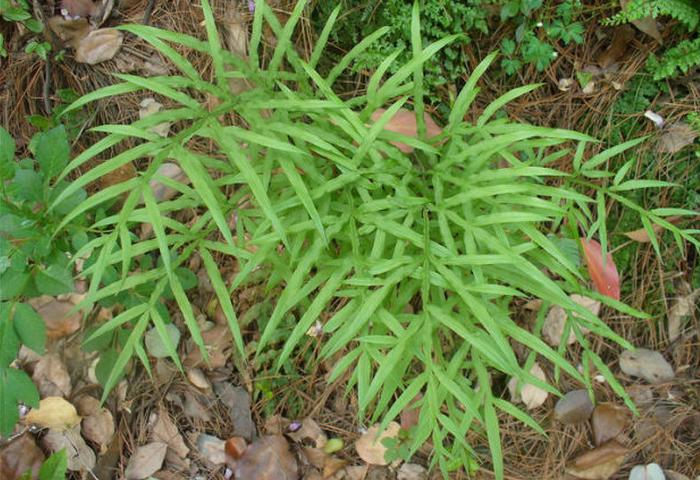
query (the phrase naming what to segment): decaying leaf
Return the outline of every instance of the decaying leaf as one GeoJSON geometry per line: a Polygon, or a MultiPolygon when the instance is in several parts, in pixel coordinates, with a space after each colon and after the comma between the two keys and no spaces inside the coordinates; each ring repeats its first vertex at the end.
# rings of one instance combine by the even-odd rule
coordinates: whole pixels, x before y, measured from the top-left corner
{"type": "Polygon", "coordinates": [[[59,354],[51,353],[45,355],[37,362],[33,373],[32,378],[42,397],[49,397],[53,396],[60,397],[68,397],[72,390],[71,379],[67,369],[59,354]]]}
{"type": "Polygon", "coordinates": [[[33,409],[24,417],[24,422],[28,424],[33,424],[52,429],[59,432],[73,428],[80,423],[81,419],[73,405],[63,398],[54,396],[45,398],[40,401],[40,405],[38,409],[33,409]]]}
{"type": "Polygon", "coordinates": [[[327,436],[313,419],[309,418],[305,418],[298,429],[293,432],[289,432],[288,435],[294,442],[299,443],[303,442],[305,440],[311,440],[317,448],[323,448],[327,441],[327,436]]]}
{"type": "Polygon", "coordinates": [[[44,295],[30,300],[30,304],[44,320],[47,332],[47,337],[51,339],[56,339],[65,337],[77,331],[80,327],[82,316],[80,311],[72,313],[71,312],[75,305],[70,300],[59,300],[54,297],[44,295]]]}
{"type": "MultiPolygon", "coordinates": [[[[402,108],[397,112],[385,126],[385,129],[400,134],[411,137],[417,137],[417,124],[415,112],[402,108]]],[[[442,133],[442,129],[435,122],[430,115],[426,112],[424,116],[427,138],[432,138],[442,133]]],[[[405,153],[410,153],[414,150],[413,147],[401,142],[390,142],[405,153]]],[[[372,113],[371,119],[374,123],[385,113],[385,109],[381,108],[372,113]]]]}
{"type": "Polygon", "coordinates": [[[616,300],[620,300],[620,281],[617,269],[610,252],[608,251],[606,257],[605,265],[603,265],[602,248],[598,241],[582,239],[582,244],[584,256],[591,279],[596,290],[600,293],[616,300]]]}
{"type": "Polygon", "coordinates": [[[190,183],[190,180],[177,164],[169,162],[166,162],[160,165],[156,173],[156,178],[150,181],[149,185],[153,192],[154,197],[159,201],[164,201],[172,198],[177,194],[176,190],[163,184],[157,177],[160,176],[168,178],[187,185],[190,183]]]}
{"type": "MultiPolygon", "coordinates": [[[[521,401],[525,404],[527,409],[530,410],[537,408],[545,402],[548,396],[548,392],[534,385],[526,384],[521,387],[519,398],[517,393],[518,387],[518,380],[514,377],[509,380],[508,387],[512,401],[521,401]]],[[[546,383],[546,377],[544,372],[538,363],[536,361],[530,369],[531,374],[546,383]]]]}
{"type": "MultiPolygon", "coordinates": [[[[642,32],[651,37],[657,41],[661,44],[663,43],[662,37],[659,31],[657,26],[656,19],[651,16],[631,21],[634,26],[642,32]]],[[[630,0],[620,0],[621,9],[625,10],[628,4],[630,0]]]]}
{"type": "Polygon", "coordinates": [[[638,465],[632,468],[629,476],[629,480],[666,480],[666,477],[663,471],[659,465],[655,463],[651,463],[647,465],[638,465]]]}
{"type": "Polygon", "coordinates": [[[561,422],[567,424],[572,424],[584,422],[590,417],[594,407],[591,401],[587,390],[583,389],[577,389],[569,392],[557,401],[554,412],[555,418],[561,422]]]}
{"type": "Polygon", "coordinates": [[[423,399],[422,393],[418,393],[406,406],[401,412],[400,417],[400,424],[402,429],[407,430],[414,426],[418,424],[420,417],[420,413],[421,407],[415,405],[423,399]]]}
{"type": "Polygon", "coordinates": [[[42,438],[42,445],[49,451],[53,453],[65,449],[68,457],[68,469],[72,471],[83,471],[93,469],[96,463],[96,456],[94,452],[86,443],[81,434],[80,426],[76,426],[70,429],[61,431],[51,430],[42,438]]]}
{"type": "Polygon", "coordinates": [[[167,449],[167,445],[162,442],[154,442],[138,447],[131,457],[126,468],[125,475],[127,480],[140,480],[148,478],[156,472],[162,467],[165,457],[167,449]]]}
{"type": "MultiPolygon", "coordinates": [[[[139,114],[139,118],[143,119],[161,111],[164,106],[153,98],[149,97],[143,99],[140,104],[139,114]]],[[[168,136],[171,126],[171,122],[163,122],[152,127],[148,130],[164,138],[168,136]]],[[[159,168],[158,173],[161,173],[162,165],[159,168]]],[[[182,174],[181,170],[178,174],[182,174]]]]}
{"type": "Polygon", "coordinates": [[[188,351],[190,352],[183,362],[186,367],[202,367],[208,369],[216,369],[224,366],[231,353],[232,341],[232,337],[228,326],[221,325],[217,325],[201,333],[209,356],[209,365],[206,365],[199,348],[193,341],[188,341],[188,351]]]}
{"type": "Polygon", "coordinates": [[[692,144],[699,135],[697,131],[687,123],[683,121],[679,121],[665,127],[662,135],[659,141],[659,150],[664,153],[676,153],[688,145],[692,144]]]}
{"type": "Polygon", "coordinates": [[[73,19],[66,19],[61,16],[52,16],[47,22],[49,27],[63,43],[75,49],[79,44],[90,32],[90,26],[88,20],[85,18],[73,19]]]}
{"type": "Polygon", "coordinates": [[[629,420],[629,415],[628,410],[623,407],[610,403],[601,403],[594,409],[591,421],[593,433],[594,443],[597,446],[614,439],[623,432],[629,420]]]}
{"type": "Polygon", "coordinates": [[[597,61],[601,68],[606,69],[622,60],[634,37],[634,33],[632,29],[629,25],[621,25],[614,28],[611,43],[609,47],[600,54],[597,61]]]}
{"type": "Polygon", "coordinates": [[[90,396],[82,396],[76,400],[76,407],[78,412],[83,418],[81,423],[83,436],[100,447],[100,452],[104,452],[110,444],[115,432],[115,425],[113,415],[107,408],[101,407],[98,399],[90,396]]]}
{"type": "Polygon", "coordinates": [[[683,325],[691,316],[695,308],[695,304],[700,297],[700,289],[697,289],[687,295],[678,297],[675,301],[668,314],[668,328],[669,340],[672,342],[679,338],[680,336],[683,325]]]}
{"type": "Polygon", "coordinates": [[[152,414],[149,420],[149,425],[151,433],[150,438],[151,441],[164,443],[177,454],[180,458],[186,458],[190,450],[186,445],[182,436],[166,411],[161,408],[157,414],[152,414]]]}
{"type": "Polygon", "coordinates": [[[379,424],[376,424],[367,430],[355,443],[356,450],[361,459],[367,463],[373,465],[386,465],[389,463],[385,458],[387,447],[383,445],[382,440],[389,438],[395,438],[398,434],[401,426],[395,422],[391,422],[383,432],[379,435],[379,424]]]}
{"type": "Polygon", "coordinates": [[[402,464],[397,473],[397,480],[428,480],[428,472],[425,467],[417,464],[409,463],[402,464]]]}
{"type": "Polygon", "coordinates": [[[198,368],[192,368],[187,370],[186,374],[188,379],[193,385],[201,390],[205,390],[206,391],[211,390],[212,387],[206,376],[202,370],[198,368]]]}
{"type": "MultiPolygon", "coordinates": [[[[542,330],[543,337],[550,345],[555,346],[559,345],[566,326],[567,313],[561,306],[555,305],[548,311],[542,330]]],[[[599,301],[583,296],[577,294],[573,294],[569,296],[573,301],[591,311],[594,315],[598,316],[601,306],[599,301]]],[[[566,345],[570,345],[577,341],[573,328],[570,328],[566,345]]],[[[580,324],[579,329],[583,335],[588,334],[589,330],[580,324]]],[[[574,313],[573,317],[580,318],[578,314],[574,313]]]]}
{"type": "Polygon", "coordinates": [[[98,29],[91,32],[78,43],[75,58],[77,62],[93,65],[112,59],[121,47],[123,40],[123,34],[118,30],[111,28],[98,29]]]}
{"type": "Polygon", "coordinates": [[[560,78],[558,81],[558,88],[559,90],[564,92],[569,91],[574,84],[575,82],[573,78],[567,77],[569,78],[560,78]]]}
{"type": "Polygon", "coordinates": [[[299,476],[297,462],[289,449],[289,445],[283,436],[276,435],[272,436],[263,436],[250,445],[239,459],[235,461],[232,467],[235,479],[280,480],[297,480],[299,476]]]}
{"type": "Polygon", "coordinates": [[[188,391],[184,393],[185,400],[183,409],[186,416],[206,422],[211,421],[211,415],[209,409],[200,400],[205,398],[196,393],[188,391]]]}
{"type": "Polygon", "coordinates": [[[215,385],[214,390],[219,400],[228,407],[234,434],[243,438],[250,442],[254,439],[256,431],[255,425],[252,419],[251,402],[251,398],[250,394],[244,387],[234,386],[229,383],[220,383],[215,385]]]}
{"type": "MultiPolygon", "coordinates": [[[[144,337],[144,342],[147,350],[150,355],[156,358],[165,358],[169,356],[168,350],[157,329],[154,327],[147,331],[144,337]]],[[[174,324],[170,323],[165,325],[165,329],[174,348],[177,348],[180,338],[180,332],[174,324]]]]}
{"type": "Polygon", "coordinates": [[[627,449],[616,441],[613,440],[586,452],[576,458],[568,467],[566,472],[578,478],[590,480],[606,480],[616,473],[620,468],[624,462],[627,449]]]}
{"type": "Polygon", "coordinates": [[[216,466],[224,464],[226,462],[225,441],[211,435],[205,434],[200,434],[197,438],[196,444],[199,455],[207,464],[216,466]]]}
{"type": "Polygon", "coordinates": [[[45,458],[44,454],[41,449],[37,446],[31,434],[25,433],[10,442],[0,450],[0,478],[13,480],[14,479],[19,479],[22,474],[26,472],[31,472],[31,478],[38,478],[39,470],[45,458]]]}
{"type": "Polygon", "coordinates": [[[92,0],[61,0],[61,9],[66,11],[67,15],[74,17],[88,17],[97,14],[98,8],[92,0]]]}
{"type": "Polygon", "coordinates": [[[641,348],[632,351],[626,350],[620,355],[619,362],[621,369],[626,375],[643,378],[648,382],[653,384],[666,382],[672,380],[675,376],[674,371],[672,367],[659,352],[641,348]]]}

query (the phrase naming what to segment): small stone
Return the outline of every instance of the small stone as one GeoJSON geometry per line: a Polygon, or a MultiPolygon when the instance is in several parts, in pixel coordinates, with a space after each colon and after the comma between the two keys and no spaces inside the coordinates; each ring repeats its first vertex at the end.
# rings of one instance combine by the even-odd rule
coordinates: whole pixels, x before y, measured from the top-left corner
{"type": "Polygon", "coordinates": [[[672,380],[675,376],[672,366],[668,363],[660,353],[655,351],[640,348],[633,351],[624,351],[620,356],[619,361],[621,370],[626,374],[630,376],[642,378],[648,382],[653,384],[662,383],[672,380]]]}
{"type": "Polygon", "coordinates": [[[409,463],[402,464],[397,473],[397,480],[428,480],[428,473],[426,469],[422,466],[417,464],[409,463]]]}
{"type": "Polygon", "coordinates": [[[226,463],[225,441],[213,436],[206,434],[200,434],[196,442],[198,451],[201,457],[209,463],[213,465],[220,465],[226,463]]]}
{"type": "Polygon", "coordinates": [[[666,480],[663,470],[655,463],[651,463],[647,465],[638,465],[632,468],[629,476],[629,480],[666,480]]]}
{"type": "Polygon", "coordinates": [[[588,395],[587,390],[583,389],[570,391],[555,404],[555,418],[565,424],[572,424],[584,422],[590,417],[594,407],[588,395]]]}
{"type": "Polygon", "coordinates": [[[623,432],[628,422],[628,417],[627,410],[620,406],[609,403],[604,403],[599,405],[594,409],[591,422],[593,431],[594,445],[598,446],[610,440],[614,439],[623,432]]]}

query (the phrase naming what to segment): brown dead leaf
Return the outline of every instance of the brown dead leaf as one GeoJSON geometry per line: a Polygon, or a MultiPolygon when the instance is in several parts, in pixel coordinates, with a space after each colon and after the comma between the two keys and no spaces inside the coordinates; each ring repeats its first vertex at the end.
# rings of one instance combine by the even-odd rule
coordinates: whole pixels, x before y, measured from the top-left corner
{"type": "Polygon", "coordinates": [[[407,430],[414,426],[418,424],[420,413],[421,408],[415,405],[423,399],[422,393],[418,393],[407,405],[402,411],[400,415],[400,424],[402,429],[407,430]]]}
{"type": "Polygon", "coordinates": [[[161,469],[167,450],[167,445],[162,442],[154,442],[138,447],[129,460],[125,473],[126,480],[140,480],[148,478],[156,472],[161,469]]]}
{"type": "Polygon", "coordinates": [[[40,401],[40,405],[38,409],[33,409],[25,416],[24,421],[27,424],[33,424],[59,431],[71,429],[80,423],[81,419],[73,405],[63,398],[54,396],[45,398],[40,401]]]}
{"type": "Polygon", "coordinates": [[[149,420],[149,426],[151,433],[150,437],[151,441],[164,443],[177,454],[180,458],[186,458],[190,450],[186,445],[182,436],[168,414],[164,409],[159,409],[158,414],[152,414],[149,420]]]}
{"type": "Polygon", "coordinates": [[[240,437],[232,437],[226,441],[224,447],[225,453],[229,456],[234,460],[238,460],[245,452],[247,448],[247,444],[244,438],[240,437]]]}
{"type": "Polygon", "coordinates": [[[664,153],[676,153],[688,145],[692,144],[698,136],[698,132],[686,122],[682,121],[678,121],[665,127],[662,135],[659,141],[659,150],[664,153]]]}
{"type": "Polygon", "coordinates": [[[100,453],[105,452],[108,446],[111,442],[115,432],[115,423],[112,414],[107,408],[101,407],[98,399],[90,396],[82,396],[76,400],[76,408],[80,415],[83,416],[82,424],[82,433],[84,437],[100,447],[100,453]]]}
{"type": "Polygon", "coordinates": [[[402,464],[397,473],[397,480],[428,480],[428,473],[425,467],[417,464],[409,463],[402,464]]]}
{"type": "Polygon", "coordinates": [[[212,417],[207,407],[200,400],[200,395],[188,391],[184,393],[185,400],[183,409],[186,416],[206,422],[211,421],[212,417]]]}
{"type": "Polygon", "coordinates": [[[76,426],[70,429],[61,431],[51,430],[42,438],[42,445],[49,451],[53,453],[65,449],[68,457],[68,469],[72,471],[80,471],[91,470],[95,467],[96,461],[96,456],[94,452],[86,443],[81,434],[80,426],[76,426]]]}
{"type": "MultiPolygon", "coordinates": [[[[658,41],[661,45],[663,42],[662,37],[659,31],[657,26],[656,19],[651,16],[649,16],[641,19],[635,20],[631,22],[637,29],[658,41]]],[[[621,9],[625,10],[630,0],[620,0],[621,9]]]]}
{"type": "MultiPolygon", "coordinates": [[[[527,409],[530,410],[537,408],[545,402],[548,396],[548,392],[534,385],[528,384],[523,385],[518,396],[518,380],[514,377],[509,380],[508,386],[509,392],[511,396],[511,400],[516,402],[521,401],[525,404],[527,409]]],[[[546,377],[544,372],[536,361],[531,368],[530,373],[537,378],[545,382],[546,382],[546,377]]]]}
{"type": "Polygon", "coordinates": [[[0,478],[12,480],[17,479],[25,472],[30,471],[32,479],[38,478],[39,470],[45,458],[43,452],[36,444],[31,434],[25,433],[12,441],[0,450],[0,478]]]}
{"type": "Polygon", "coordinates": [[[577,457],[566,470],[569,474],[581,479],[594,480],[606,480],[617,472],[624,462],[627,449],[616,441],[612,440],[592,450],[590,450],[577,457]]]}
{"type": "Polygon", "coordinates": [[[61,0],[61,9],[66,10],[67,14],[73,17],[88,17],[97,14],[98,8],[92,0],[61,0]]]}
{"type": "Polygon", "coordinates": [[[72,390],[71,379],[67,369],[63,361],[60,356],[54,353],[50,353],[45,355],[37,362],[33,373],[32,378],[40,393],[41,397],[49,397],[53,396],[60,397],[69,397],[72,390]]]}
{"type": "Polygon", "coordinates": [[[634,33],[632,29],[629,25],[621,25],[616,27],[613,32],[613,37],[609,47],[598,56],[598,63],[601,68],[606,69],[612,65],[622,60],[626,52],[634,37],[634,33]]]}
{"type": "MultiPolygon", "coordinates": [[[[652,242],[647,231],[644,227],[636,230],[624,233],[627,237],[637,242],[642,243],[647,243],[652,242]]],[[[675,224],[681,221],[683,217],[679,216],[671,216],[664,219],[670,223],[675,224]]],[[[656,236],[664,230],[660,225],[654,224],[652,226],[652,230],[656,235],[656,236]]]]}
{"type": "Polygon", "coordinates": [[[112,59],[120,49],[123,41],[123,34],[118,30],[111,28],[106,28],[92,31],[78,43],[76,50],[75,60],[80,63],[84,63],[94,65],[112,59]]]}
{"type": "Polygon", "coordinates": [[[219,438],[208,434],[200,434],[196,441],[197,451],[200,457],[209,465],[215,466],[224,464],[226,461],[225,442],[219,438]]]}
{"type": "Polygon", "coordinates": [[[303,421],[299,429],[296,430],[287,434],[294,442],[301,443],[305,440],[310,440],[314,443],[315,447],[322,449],[327,441],[327,437],[325,434],[314,420],[310,418],[303,419],[303,421]]]}
{"type": "Polygon", "coordinates": [[[652,384],[663,383],[672,380],[675,376],[673,368],[659,352],[641,348],[634,350],[627,350],[622,353],[619,358],[620,369],[627,375],[642,378],[652,384]]]}
{"type": "Polygon", "coordinates": [[[206,365],[198,346],[191,340],[188,343],[188,351],[190,352],[183,362],[185,366],[189,368],[196,367],[202,367],[208,369],[216,369],[224,366],[231,353],[232,341],[232,337],[228,326],[221,325],[217,325],[201,333],[209,356],[209,365],[206,365]]]}
{"type": "MultiPolygon", "coordinates": [[[[557,305],[552,306],[547,315],[542,330],[543,336],[547,343],[553,346],[558,346],[565,329],[568,316],[565,310],[557,305]]],[[[591,311],[594,315],[598,315],[600,311],[601,305],[599,301],[573,293],[570,297],[573,301],[591,311]]],[[[577,341],[575,334],[571,328],[567,340],[567,346],[572,344],[577,341]]],[[[589,333],[588,329],[581,325],[578,327],[583,335],[589,333]]],[[[574,313],[573,316],[579,318],[578,314],[574,313]]]]}
{"type": "MultiPolygon", "coordinates": [[[[151,97],[147,97],[140,102],[139,119],[143,119],[161,111],[164,106],[151,97]]],[[[170,163],[163,163],[156,173],[170,178],[174,178],[177,176],[185,177],[183,172],[177,165],[170,163]],[[174,173],[170,171],[174,169],[174,173]]],[[[168,136],[171,126],[171,122],[163,122],[150,128],[149,131],[154,133],[164,138],[168,136]]]]}
{"type": "Polygon", "coordinates": [[[241,479],[272,480],[295,480],[299,478],[298,468],[295,458],[291,453],[287,442],[283,436],[263,436],[250,445],[242,456],[233,464],[234,478],[241,479]]]}
{"type": "Polygon", "coordinates": [[[376,424],[367,430],[355,443],[356,450],[361,459],[367,463],[373,465],[386,465],[390,462],[386,462],[385,455],[387,448],[381,442],[387,438],[393,438],[397,436],[401,426],[395,422],[391,422],[383,432],[379,435],[379,424],[376,424]]]}
{"type": "Polygon", "coordinates": [[[49,27],[64,44],[73,48],[77,48],[79,44],[90,32],[90,26],[86,18],[81,18],[73,20],[67,19],[61,16],[52,16],[47,22],[49,27]]]}
{"type": "Polygon", "coordinates": [[[591,422],[593,431],[594,443],[597,446],[614,439],[623,432],[629,420],[628,410],[623,407],[609,403],[603,403],[596,406],[593,412],[591,422]]]}
{"type": "Polygon", "coordinates": [[[81,312],[70,313],[74,306],[72,302],[68,301],[58,300],[54,297],[44,295],[30,300],[30,304],[44,320],[46,326],[48,338],[53,339],[63,338],[77,331],[80,327],[82,316],[81,312]]]}
{"type": "MultiPolygon", "coordinates": [[[[386,130],[390,131],[411,137],[417,137],[417,125],[415,112],[402,108],[397,112],[385,126],[386,130]]],[[[424,116],[426,131],[427,138],[432,138],[442,133],[442,129],[435,122],[429,114],[425,111],[424,116]]],[[[390,142],[405,153],[412,153],[413,147],[401,142],[390,142]]],[[[381,108],[372,113],[371,120],[375,123],[386,111],[386,109],[381,108]]]]}
{"type": "Polygon", "coordinates": [[[228,383],[217,383],[214,388],[217,397],[223,404],[227,406],[232,423],[234,435],[245,438],[248,442],[252,441],[255,436],[256,428],[252,419],[251,402],[251,397],[249,393],[245,388],[238,386],[234,386],[228,383]]]}

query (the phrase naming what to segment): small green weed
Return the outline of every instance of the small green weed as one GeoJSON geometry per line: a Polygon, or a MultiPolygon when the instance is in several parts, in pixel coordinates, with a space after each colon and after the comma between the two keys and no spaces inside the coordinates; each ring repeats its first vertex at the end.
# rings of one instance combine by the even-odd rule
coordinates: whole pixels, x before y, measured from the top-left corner
{"type": "MultiPolygon", "coordinates": [[[[26,0],[0,0],[0,16],[4,20],[10,22],[19,22],[30,31],[34,33],[40,33],[43,29],[43,25],[32,16],[30,3],[26,0]]],[[[33,40],[27,44],[25,51],[28,53],[35,53],[45,61],[51,49],[50,43],[33,40]]],[[[5,40],[2,34],[0,34],[0,57],[6,57],[8,52],[5,48],[5,40]]]]}

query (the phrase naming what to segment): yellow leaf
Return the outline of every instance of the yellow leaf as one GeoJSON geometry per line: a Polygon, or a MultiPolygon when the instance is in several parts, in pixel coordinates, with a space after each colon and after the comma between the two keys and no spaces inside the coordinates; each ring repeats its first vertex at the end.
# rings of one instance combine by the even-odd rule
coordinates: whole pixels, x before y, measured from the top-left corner
{"type": "Polygon", "coordinates": [[[76,409],[71,403],[60,397],[48,397],[41,400],[39,408],[31,410],[25,417],[24,422],[29,424],[33,424],[59,431],[64,431],[80,423],[81,418],[77,413],[76,409]]]}

